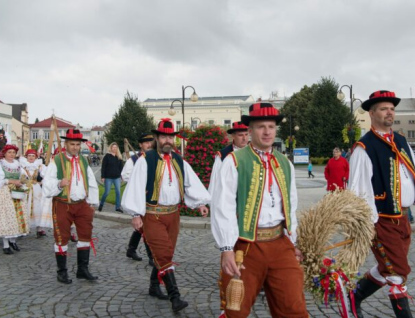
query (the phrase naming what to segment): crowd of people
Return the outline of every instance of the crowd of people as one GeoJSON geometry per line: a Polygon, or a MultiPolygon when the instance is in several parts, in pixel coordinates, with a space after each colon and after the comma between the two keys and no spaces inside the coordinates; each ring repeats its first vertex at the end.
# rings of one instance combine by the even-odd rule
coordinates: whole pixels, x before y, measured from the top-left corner
{"type": "MultiPolygon", "coordinates": [[[[248,317],[260,290],[264,290],[272,317],[308,317],[303,288],[302,252],[296,247],[297,215],[298,201],[294,167],[287,157],[273,147],[278,125],[284,117],[272,104],[259,102],[249,106],[249,115],[244,115],[227,131],[232,137],[232,143],[217,153],[212,171],[209,188],[206,189],[190,165],[174,149],[174,138],[178,133],[170,119],[162,119],[151,133],[145,133],[139,138],[140,152],[134,155],[123,165],[117,144],[111,144],[109,153],[104,156],[101,175],[106,191],[99,201],[97,182],[87,161],[80,154],[81,143],[85,141],[79,131],[70,128],[64,137],[66,152],[60,151],[47,167],[36,161],[35,153],[27,152],[25,164],[14,160],[18,149],[10,144],[3,147],[0,174],[0,235],[3,239],[3,250],[7,255],[18,249],[15,237],[27,235],[31,226],[35,226],[38,237],[43,237],[46,224],[43,215],[46,205],[53,224],[58,281],[65,284],[72,282],[67,270],[67,250],[71,235],[71,226],[75,225],[78,236],[77,248],[78,258],[77,278],[94,281],[99,278],[91,274],[88,267],[90,250],[94,248],[92,234],[94,207],[101,211],[113,183],[116,190],[116,211],[131,214],[133,231],[129,240],[126,257],[139,261],[143,259],[137,253],[138,243],[143,239],[153,269],[150,276],[149,295],[162,300],[170,300],[173,312],[178,312],[189,305],[181,296],[175,272],[174,255],[180,227],[179,204],[184,203],[187,207],[199,210],[202,217],[206,217],[210,211],[212,232],[221,254],[219,280],[221,317],[248,317]],[[230,309],[226,295],[235,276],[246,286],[239,310],[230,309]],[[127,183],[122,199],[120,193],[121,179],[127,183]],[[243,266],[238,265],[235,258],[240,252],[243,256],[243,266]],[[28,191],[28,195],[18,198],[18,191],[28,191]],[[160,289],[161,280],[166,287],[167,295],[160,289]]],[[[408,209],[415,201],[414,169],[414,154],[404,137],[393,132],[394,110],[401,100],[391,91],[376,91],[361,106],[370,114],[372,129],[356,145],[354,151],[342,156],[342,151],[336,147],[325,169],[328,191],[348,188],[366,200],[373,213],[372,219],[376,233],[373,242],[372,250],[377,262],[358,283],[353,302],[358,318],[362,318],[361,302],[387,284],[389,298],[396,316],[400,318],[413,317],[409,306],[406,282],[410,269],[408,258],[411,231],[407,217],[408,209]]],[[[308,177],[314,177],[310,161],[308,177]]]]}

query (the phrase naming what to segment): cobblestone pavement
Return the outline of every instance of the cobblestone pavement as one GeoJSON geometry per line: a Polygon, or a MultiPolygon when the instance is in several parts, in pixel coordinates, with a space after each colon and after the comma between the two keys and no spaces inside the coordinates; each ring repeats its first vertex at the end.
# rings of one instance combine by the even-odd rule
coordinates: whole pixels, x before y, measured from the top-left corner
{"type": "MultiPolygon", "coordinates": [[[[94,283],[76,279],[76,247],[74,243],[70,243],[68,262],[69,273],[74,282],[70,285],[64,285],[56,281],[56,265],[53,249],[53,239],[51,230],[47,230],[48,236],[37,240],[33,233],[25,238],[20,238],[18,242],[22,250],[14,255],[5,255],[0,252],[0,317],[81,317],[219,317],[219,295],[217,285],[217,280],[219,269],[219,252],[215,247],[215,242],[209,229],[181,228],[175,259],[178,264],[176,275],[179,287],[184,299],[189,302],[189,307],[175,315],[171,310],[170,302],[156,299],[148,295],[149,277],[151,268],[148,264],[144,246],[140,242],[139,251],[143,258],[142,262],[133,261],[125,257],[126,247],[132,229],[130,225],[117,218],[118,214],[114,213],[116,222],[95,218],[94,223],[94,236],[98,238],[97,247],[97,257],[91,256],[90,272],[99,276],[99,281],[94,283]]],[[[299,189],[299,215],[301,210],[318,201],[325,194],[322,171],[315,171],[316,178],[308,180],[306,169],[296,169],[297,184],[299,189]]],[[[376,293],[361,305],[367,317],[394,317],[385,289],[376,293]]],[[[337,307],[317,306],[310,294],[306,294],[307,306],[311,317],[339,317],[337,307]]],[[[250,317],[270,317],[264,298],[260,294],[250,317]]],[[[408,282],[409,293],[415,296],[414,275],[410,274],[408,282]]],[[[371,255],[361,270],[362,274],[375,263],[371,255]]],[[[409,254],[411,267],[415,265],[415,249],[413,243],[409,254]]],[[[103,210],[114,211],[113,206],[106,206],[103,210]]]]}
{"type": "MultiPolygon", "coordinates": [[[[91,273],[99,275],[99,282],[93,283],[75,278],[76,264],[76,248],[74,243],[70,244],[68,263],[70,277],[75,281],[70,285],[64,285],[56,281],[56,268],[53,250],[53,241],[50,229],[46,238],[36,239],[32,233],[18,242],[23,250],[13,255],[0,254],[0,317],[7,317],[192,317],[217,317],[219,313],[219,296],[216,282],[219,268],[219,253],[215,246],[210,230],[182,229],[179,240],[175,260],[179,265],[177,269],[177,280],[183,297],[191,305],[180,313],[175,315],[171,312],[169,301],[158,300],[147,295],[149,282],[150,267],[145,256],[143,262],[135,262],[125,257],[126,245],[132,230],[127,224],[95,219],[94,235],[98,238],[96,257],[91,257],[91,273]]],[[[364,303],[363,308],[368,317],[393,317],[386,294],[381,291],[364,303]]],[[[317,307],[311,296],[307,294],[307,306],[311,317],[338,317],[336,308],[317,307]]],[[[260,296],[255,304],[251,317],[270,317],[264,299],[260,296]]],[[[414,295],[414,274],[409,279],[409,292],[414,295]]],[[[414,265],[414,248],[410,253],[411,265],[414,265]]],[[[145,254],[142,242],[139,247],[140,254],[145,254]]],[[[374,258],[370,257],[367,263],[372,264],[374,258]]]]}

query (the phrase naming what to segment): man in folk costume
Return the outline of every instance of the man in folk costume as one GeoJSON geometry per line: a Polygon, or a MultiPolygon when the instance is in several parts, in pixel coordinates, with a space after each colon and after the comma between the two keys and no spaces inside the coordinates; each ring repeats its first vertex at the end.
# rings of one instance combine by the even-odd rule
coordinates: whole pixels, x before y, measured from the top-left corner
{"type": "MultiPolygon", "coordinates": [[[[129,182],[134,166],[137,161],[141,156],[143,154],[153,148],[154,136],[150,133],[143,133],[138,140],[140,149],[139,153],[135,154],[129,158],[125,164],[121,173],[122,181],[129,182]]],[[[141,261],[142,259],[137,253],[137,249],[142,236],[142,231],[138,231],[134,230],[132,234],[129,242],[127,251],[126,255],[127,257],[137,261],[141,261]]],[[[144,240],[145,247],[149,258],[149,264],[154,267],[154,264],[150,249],[146,241],[144,240]]]]}
{"type": "Polygon", "coordinates": [[[211,195],[213,194],[213,187],[214,183],[213,181],[216,177],[220,170],[221,165],[226,156],[232,152],[236,151],[243,148],[247,145],[249,140],[248,131],[248,127],[239,121],[232,123],[232,128],[227,130],[227,133],[232,136],[232,144],[229,145],[220,150],[216,155],[210,179],[209,188],[208,190],[211,195]]]}
{"type": "Polygon", "coordinates": [[[249,127],[248,131],[251,137],[250,145],[227,156],[223,162],[220,173],[216,179],[211,207],[212,211],[211,219],[213,235],[222,253],[222,270],[221,291],[225,291],[232,277],[239,276],[245,284],[245,293],[240,311],[226,310],[222,317],[248,317],[259,292],[264,287],[272,317],[308,318],[303,290],[303,272],[299,264],[303,254],[295,247],[297,222],[296,214],[297,204],[297,194],[294,167],[284,155],[272,148],[278,125],[283,116],[270,103],[257,103],[250,106],[248,115],[242,116],[242,122],[249,127]],[[235,251],[242,250],[244,254],[243,264],[245,269],[240,270],[235,263],[235,251]]]}
{"type": "Polygon", "coordinates": [[[372,93],[369,98],[362,104],[362,108],[369,112],[372,128],[358,141],[350,159],[350,172],[349,187],[358,195],[364,198],[372,209],[376,234],[373,241],[372,250],[378,264],[371,268],[359,282],[355,297],[356,307],[359,318],[363,317],[360,305],[362,301],[384,286],[388,284],[390,298],[396,317],[405,318],[412,316],[409,306],[406,283],[407,277],[411,270],[407,257],[411,240],[411,229],[407,215],[408,209],[415,201],[414,168],[414,153],[404,137],[392,131],[396,107],[400,101],[393,92],[383,90],[372,93]]]}
{"type": "Polygon", "coordinates": [[[41,171],[46,167],[42,164],[42,160],[37,159],[37,151],[34,149],[28,149],[25,154],[25,158],[23,157],[21,158],[20,163],[22,167],[26,172],[29,179],[27,185],[29,188],[29,194],[27,197],[27,206],[29,213],[31,217],[32,225],[36,227],[36,234],[38,238],[46,235],[45,231],[43,230],[41,225],[42,211],[42,189],[39,180],[41,180],[41,171]]]}
{"type": "Polygon", "coordinates": [[[71,226],[74,222],[78,234],[77,251],[77,256],[78,268],[76,277],[92,281],[96,280],[98,277],[92,275],[88,270],[91,242],[93,248],[92,235],[94,208],[90,205],[98,205],[99,201],[98,194],[98,188],[96,180],[92,170],[89,166],[87,160],[80,154],[81,142],[86,141],[80,131],[75,129],[68,129],[65,138],[64,136],[66,152],[56,155],[54,159],[49,165],[45,176],[43,180],[43,194],[47,197],[53,197],[53,203],[52,208],[54,228],[55,246],[55,253],[58,267],[57,276],[58,281],[69,285],[73,281],[68,277],[66,264],[68,244],[71,234],[71,226]]]}
{"type": "Polygon", "coordinates": [[[203,217],[208,215],[208,209],[205,205],[210,202],[210,195],[188,163],[179,155],[172,151],[176,133],[173,124],[168,117],[160,121],[157,130],[151,130],[156,134],[157,150],[151,150],[142,155],[135,164],[134,169],[123,196],[122,205],[125,211],[133,216],[132,225],[137,230],[143,229],[154,258],[155,267],[151,275],[150,288],[158,288],[157,271],[164,282],[171,302],[173,311],[177,312],[188,306],[187,302],[180,299],[180,293],[175,279],[173,258],[180,226],[180,216],[178,206],[183,201],[189,208],[198,208],[203,217]]]}

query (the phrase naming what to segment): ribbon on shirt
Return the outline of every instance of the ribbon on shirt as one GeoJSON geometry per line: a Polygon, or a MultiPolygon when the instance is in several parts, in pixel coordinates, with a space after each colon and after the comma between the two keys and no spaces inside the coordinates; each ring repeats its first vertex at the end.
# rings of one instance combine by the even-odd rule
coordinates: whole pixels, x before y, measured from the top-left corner
{"type": "Polygon", "coordinates": [[[76,177],[78,182],[80,179],[80,172],[79,161],[79,157],[77,156],[73,156],[71,159],[72,170],[71,173],[71,179],[72,179],[74,172],[75,169],[76,171],[76,177]]]}
{"type": "Polygon", "coordinates": [[[169,177],[170,182],[172,182],[172,178],[171,163],[171,159],[169,154],[164,154],[164,155],[163,159],[165,160],[168,167],[169,177]]]}
{"type": "MultiPolygon", "coordinates": [[[[270,153],[265,153],[265,154],[267,158],[268,167],[268,171],[269,191],[271,194],[273,178],[272,177],[272,166],[271,164],[273,160],[274,162],[276,167],[278,167],[278,164],[276,159],[274,155],[270,153]]],[[[264,168],[266,168],[266,164],[264,161],[264,168]]]]}

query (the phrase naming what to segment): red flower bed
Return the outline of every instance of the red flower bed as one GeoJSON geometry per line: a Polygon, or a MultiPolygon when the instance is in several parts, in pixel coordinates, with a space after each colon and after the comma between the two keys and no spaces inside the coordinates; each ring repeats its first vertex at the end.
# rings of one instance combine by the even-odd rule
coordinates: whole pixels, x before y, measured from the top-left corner
{"type": "MultiPolygon", "coordinates": [[[[189,163],[207,189],[208,188],[212,169],[216,154],[220,150],[226,146],[229,142],[226,131],[217,126],[200,126],[189,136],[185,151],[184,159],[189,163]]],[[[196,210],[192,210],[184,205],[180,207],[181,215],[195,216],[199,216],[199,212],[196,210]]]]}

